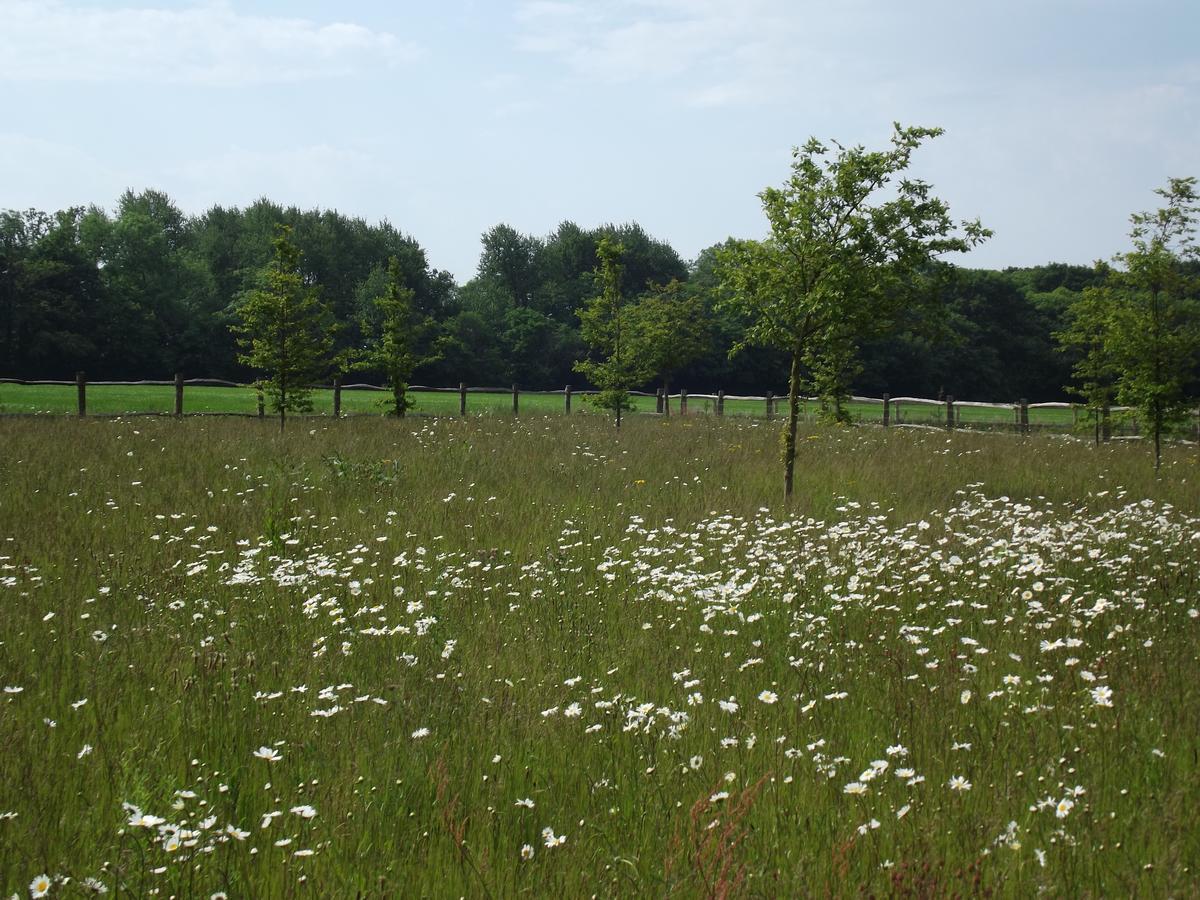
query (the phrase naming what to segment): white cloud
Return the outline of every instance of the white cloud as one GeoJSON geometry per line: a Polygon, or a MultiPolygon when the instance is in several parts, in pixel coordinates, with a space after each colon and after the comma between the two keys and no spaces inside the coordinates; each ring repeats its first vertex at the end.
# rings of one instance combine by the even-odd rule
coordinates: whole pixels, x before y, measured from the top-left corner
{"type": "Polygon", "coordinates": [[[211,2],[176,8],[126,7],[107,9],[74,5],[60,0],[0,0],[0,81],[114,82],[139,81],[235,86],[259,83],[290,82],[351,74],[366,67],[402,63],[421,56],[416,44],[357,24],[338,22],[323,24],[304,19],[240,14],[227,2],[211,2]]]}
{"type": "Polygon", "coordinates": [[[697,3],[692,10],[679,14],[663,3],[578,3],[565,0],[529,0],[518,5],[517,19],[523,29],[517,44],[523,50],[555,56],[582,75],[618,82],[682,74],[717,53],[724,55],[737,34],[745,31],[749,18],[734,12],[723,12],[706,3],[697,3]]]}
{"type": "Polygon", "coordinates": [[[703,107],[777,101],[794,95],[799,88],[811,96],[825,93],[836,76],[845,86],[879,74],[874,60],[853,58],[854,41],[842,40],[862,27],[863,11],[854,3],[828,5],[818,30],[813,24],[815,18],[787,0],[744,0],[735,4],[711,0],[528,0],[517,5],[518,49],[555,58],[582,78],[613,84],[648,81],[674,85],[683,102],[703,107]]]}
{"type": "MultiPolygon", "coordinates": [[[[983,102],[1028,84],[1057,83],[1078,75],[1081,86],[1142,81],[1149,77],[1145,59],[1132,64],[1110,52],[1123,50],[1116,25],[1091,43],[1064,41],[1061,29],[1078,25],[1066,6],[1023,0],[982,8],[956,0],[913,0],[902,4],[881,0],[610,0],[521,0],[516,6],[517,49],[554,60],[579,79],[606,85],[636,84],[672,93],[687,104],[703,107],[772,104],[835,112],[839,118],[851,107],[873,117],[902,105],[983,102]]],[[[1138,17],[1126,11],[1122,27],[1135,28],[1138,17]]],[[[1073,0],[1086,8],[1116,0],[1073,0]]]]}

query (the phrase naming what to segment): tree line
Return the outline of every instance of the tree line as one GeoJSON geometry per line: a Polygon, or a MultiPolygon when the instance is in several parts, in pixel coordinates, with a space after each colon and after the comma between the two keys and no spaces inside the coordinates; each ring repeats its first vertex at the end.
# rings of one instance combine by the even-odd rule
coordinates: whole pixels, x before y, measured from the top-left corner
{"type": "MultiPolygon", "coordinates": [[[[594,294],[599,245],[604,238],[623,247],[621,290],[634,306],[658,307],[654,319],[677,318],[696,324],[695,350],[666,363],[670,382],[697,391],[781,392],[790,374],[786,355],[768,348],[729,356],[751,327],[747,315],[727,307],[717,262],[725,244],[707,248],[690,261],[634,223],[586,229],[567,221],[545,236],[523,234],[502,223],[484,233],[477,273],[463,285],[431,265],[419,242],[386,222],[373,224],[332,211],[301,210],[262,199],[240,210],[217,206],[198,216],[187,216],[161,191],[123,193],[112,213],[98,207],[0,212],[0,376],[68,379],[79,369],[101,379],[158,379],[174,373],[248,381],[254,373],[240,361],[231,328],[248,293],[257,287],[272,256],[276,224],[290,226],[305,281],[318,286],[336,324],[333,351],[361,345],[363,315],[387,283],[393,257],[418,311],[428,317],[439,350],[416,369],[421,383],[557,387],[582,380],[574,365],[587,348],[578,312],[594,294]]],[[[994,271],[957,268],[939,290],[940,312],[935,320],[915,309],[886,338],[865,343],[855,391],[936,397],[943,392],[986,399],[1063,399],[1074,362],[1058,351],[1053,334],[1066,325],[1066,311],[1083,290],[1104,280],[1092,267],[1052,264],[1034,268],[994,271]]]]}
{"type": "MultiPolygon", "coordinates": [[[[765,240],[730,239],[688,260],[634,223],[586,229],[568,221],[546,236],[524,234],[503,223],[484,232],[478,271],[464,285],[432,266],[417,241],[386,222],[373,224],[332,211],[302,210],[262,199],[244,209],[217,207],[188,217],[161,191],[125,192],[112,213],[98,207],[0,212],[0,375],[59,379],[81,369],[101,378],[160,378],[169,373],[248,380],[269,371],[363,372],[393,386],[392,411],[403,415],[408,381],[550,388],[573,382],[600,389],[599,402],[620,416],[630,389],[654,386],[756,392],[786,387],[791,403],[788,448],[794,446],[795,406],[800,392],[821,396],[829,419],[845,418],[843,400],[854,392],[1007,400],[1082,397],[1097,416],[1114,400],[1140,408],[1158,440],[1196,402],[1200,260],[1193,237],[1198,213],[1194,178],[1174,178],[1160,191],[1164,208],[1132,216],[1132,250],[1090,267],[1059,263],[997,271],[955,267],[946,256],[969,250],[991,235],[979,221],[955,221],[927,183],[905,176],[913,152],[941,131],[896,126],[889,148],[874,151],[812,140],[795,150],[788,180],[759,194],[770,230],[765,240]]],[[[285,384],[277,379],[272,402],[288,407],[285,384]]]]}

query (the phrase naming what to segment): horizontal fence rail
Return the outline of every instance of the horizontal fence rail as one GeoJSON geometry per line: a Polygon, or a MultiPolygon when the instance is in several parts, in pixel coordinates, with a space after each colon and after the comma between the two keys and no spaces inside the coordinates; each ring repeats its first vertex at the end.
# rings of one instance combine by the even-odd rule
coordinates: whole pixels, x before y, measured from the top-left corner
{"type": "MultiPolygon", "coordinates": [[[[73,380],[0,378],[0,415],[74,414],[80,416],[176,415],[247,416],[266,417],[266,402],[260,385],[213,378],[176,378],[169,380],[88,381],[82,372],[73,380]],[[173,409],[133,409],[104,413],[88,412],[88,388],[136,388],[141,387],[174,388],[173,409]],[[254,409],[206,409],[185,411],[185,393],[187,389],[222,388],[245,392],[254,409]],[[7,385],[16,388],[75,387],[74,403],[60,397],[57,409],[11,410],[13,391],[2,391],[7,385]]],[[[949,395],[941,399],[885,395],[881,397],[851,396],[842,405],[854,422],[892,427],[955,428],[1020,431],[1094,431],[1097,440],[1117,435],[1139,435],[1140,427],[1133,409],[1112,405],[1097,415],[1083,405],[1057,401],[1031,403],[1023,399],[1012,403],[958,400],[949,395]],[[1031,422],[1031,410],[1050,414],[1031,422]]],[[[789,397],[769,392],[763,395],[671,391],[629,391],[634,399],[654,399],[653,408],[635,408],[635,412],[653,415],[736,415],[771,419],[786,416],[789,397]]],[[[467,398],[489,395],[511,399],[511,412],[520,414],[520,397],[562,398],[561,412],[571,414],[573,398],[595,395],[598,391],[567,386],[550,390],[526,390],[516,386],[471,386],[461,383],[456,387],[411,385],[405,390],[412,395],[457,395],[459,403],[434,410],[434,414],[466,414],[473,409],[467,398]]],[[[345,383],[336,377],[331,384],[310,386],[314,390],[333,393],[330,411],[334,417],[366,414],[366,410],[343,412],[343,392],[392,393],[388,386],[357,382],[345,383]]],[[[818,418],[823,408],[821,398],[798,397],[799,417],[807,422],[818,418]]],[[[494,411],[509,406],[504,402],[485,404],[484,411],[494,411]]],[[[1195,436],[1200,440],[1200,410],[1196,411],[1195,436]]],[[[544,404],[535,404],[537,412],[550,412],[544,404]]],[[[417,410],[417,415],[429,414],[429,410],[417,410]]]]}

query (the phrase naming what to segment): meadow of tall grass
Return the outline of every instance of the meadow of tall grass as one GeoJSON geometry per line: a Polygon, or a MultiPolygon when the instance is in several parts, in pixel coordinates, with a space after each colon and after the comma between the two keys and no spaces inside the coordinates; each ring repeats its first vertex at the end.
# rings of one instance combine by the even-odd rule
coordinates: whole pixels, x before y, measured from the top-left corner
{"type": "Polygon", "coordinates": [[[1194,446],[1172,447],[1156,479],[1144,447],[1056,438],[855,428],[803,432],[793,504],[782,503],[777,423],[733,418],[631,419],[618,434],[602,416],[298,420],[281,436],[274,422],[239,419],[0,419],[0,890],[6,896],[156,895],[165,897],[962,895],[1181,896],[1198,892],[1200,765],[1200,594],[1200,459],[1194,446]]]}

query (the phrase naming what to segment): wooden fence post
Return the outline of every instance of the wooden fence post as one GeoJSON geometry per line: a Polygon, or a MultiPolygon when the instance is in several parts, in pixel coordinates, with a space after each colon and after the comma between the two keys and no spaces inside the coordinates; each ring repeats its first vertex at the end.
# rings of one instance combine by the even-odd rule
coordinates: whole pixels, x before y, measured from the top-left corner
{"type": "Polygon", "coordinates": [[[663,396],[663,412],[665,416],[670,417],[670,396],[668,387],[664,387],[662,390],[663,396]]]}
{"type": "Polygon", "coordinates": [[[946,429],[953,430],[955,426],[955,418],[954,399],[953,395],[946,395],[945,408],[946,406],[946,429]]]}
{"type": "Polygon", "coordinates": [[[265,416],[265,402],[264,393],[261,385],[257,385],[257,414],[258,418],[263,419],[265,416]]]}
{"type": "Polygon", "coordinates": [[[340,375],[333,378],[333,415],[335,419],[341,417],[341,394],[342,380],[340,375]]]}
{"type": "Polygon", "coordinates": [[[174,405],[174,416],[179,417],[183,416],[183,404],[184,380],[181,373],[176,373],[174,379],[175,396],[174,405]]]}
{"type": "Polygon", "coordinates": [[[1106,443],[1110,441],[1111,437],[1111,417],[1109,404],[1105,403],[1102,408],[1101,413],[1101,440],[1106,443]]]}
{"type": "Polygon", "coordinates": [[[688,412],[688,395],[687,390],[681,388],[680,393],[680,416],[686,416],[688,412]]]}
{"type": "Polygon", "coordinates": [[[86,380],[84,372],[80,371],[76,373],[77,393],[77,413],[79,417],[84,417],[87,415],[86,394],[86,380]]]}
{"type": "Polygon", "coordinates": [[[724,416],[724,408],[725,394],[723,390],[718,390],[717,394],[716,409],[716,416],[724,416]]]}
{"type": "Polygon", "coordinates": [[[1029,433],[1029,417],[1028,402],[1026,398],[1021,398],[1019,402],[1020,430],[1023,435],[1029,433]]]}
{"type": "Polygon", "coordinates": [[[464,382],[460,382],[459,389],[459,412],[460,416],[466,416],[467,412],[467,387],[464,382]]]}
{"type": "Polygon", "coordinates": [[[570,415],[571,411],[572,393],[572,386],[568,383],[564,389],[564,411],[566,415],[570,415]]]}
{"type": "Polygon", "coordinates": [[[766,395],[766,416],[768,420],[773,419],[774,415],[774,404],[775,402],[773,392],[768,391],[766,395]]]}
{"type": "Polygon", "coordinates": [[[656,413],[661,415],[663,412],[663,392],[661,388],[656,388],[656,413]]]}
{"type": "Polygon", "coordinates": [[[888,393],[884,393],[882,398],[883,406],[883,425],[885,428],[890,426],[890,396],[888,393]]]}
{"type": "Polygon", "coordinates": [[[515,416],[519,413],[519,394],[517,384],[512,384],[512,411],[515,416]]]}

